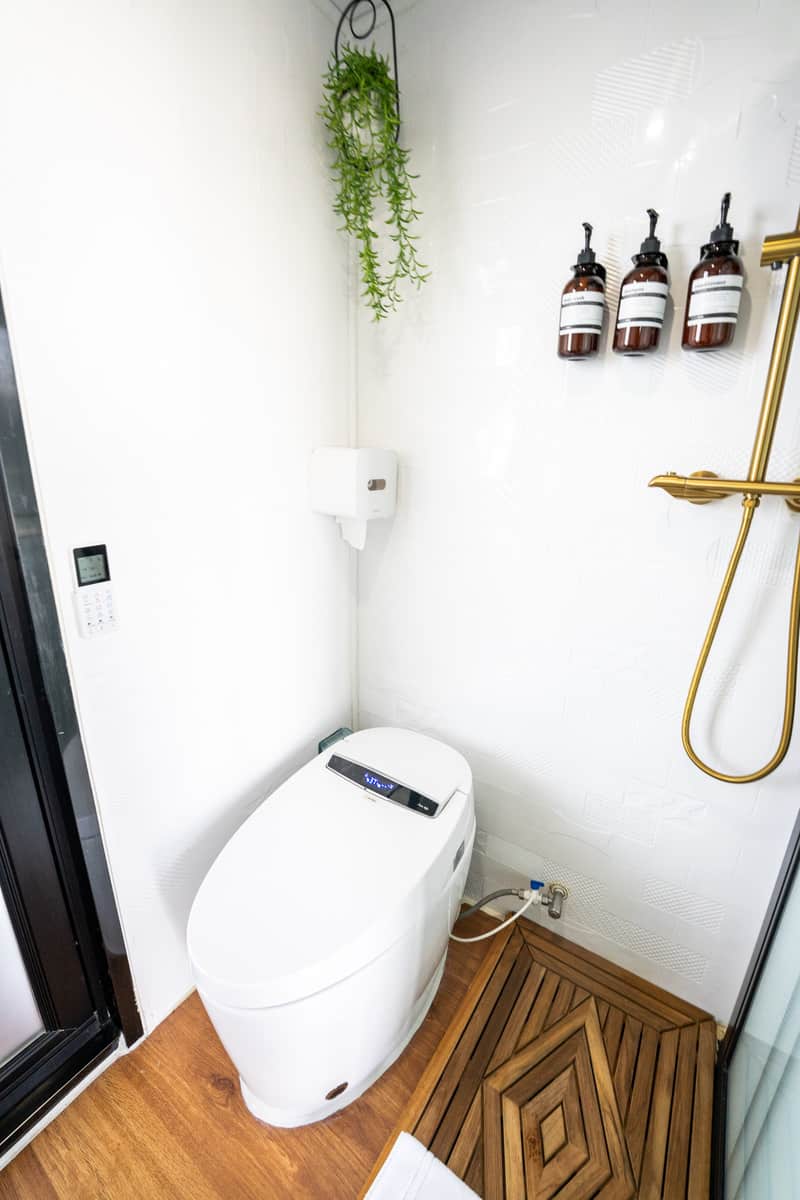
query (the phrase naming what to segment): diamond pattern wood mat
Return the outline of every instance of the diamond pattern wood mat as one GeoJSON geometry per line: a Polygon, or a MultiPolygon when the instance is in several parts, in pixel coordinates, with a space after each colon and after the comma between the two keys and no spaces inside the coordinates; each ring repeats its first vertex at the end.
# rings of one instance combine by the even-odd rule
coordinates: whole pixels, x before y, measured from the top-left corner
{"type": "Polygon", "coordinates": [[[485,1200],[661,1200],[708,1200],[716,1026],[710,1015],[560,937],[523,919],[496,937],[460,1009],[420,1081],[364,1189],[362,1198],[401,1129],[411,1132],[485,1200]]]}

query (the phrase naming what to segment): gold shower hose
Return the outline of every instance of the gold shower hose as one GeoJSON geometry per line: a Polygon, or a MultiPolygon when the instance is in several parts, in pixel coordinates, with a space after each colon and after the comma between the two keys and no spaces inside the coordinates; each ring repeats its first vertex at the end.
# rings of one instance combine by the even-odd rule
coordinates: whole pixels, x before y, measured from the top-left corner
{"type": "Polygon", "coordinates": [[[682,742],[687,755],[696,766],[715,779],[729,783],[747,783],[756,781],[771,773],[784,759],[791,741],[794,720],[800,626],[800,539],[798,542],[791,599],[783,721],[778,747],[767,764],[752,773],[736,776],[718,771],[700,759],[691,744],[690,725],[699,687],[722,616],[759,501],[759,497],[746,495],[743,500],[743,512],[740,528],[721,588],[690,684],[682,720],[682,742]]]}
{"type": "MultiPolygon", "coordinates": [[[[760,498],[759,484],[764,480],[796,328],[800,303],[800,213],[793,233],[766,238],[763,246],[761,264],[775,266],[789,260],[789,267],[780,308],[760,416],[749,469],[747,482],[753,484],[753,489],[744,493],[741,525],[691,681],[682,719],[682,742],[687,755],[697,767],[713,778],[728,783],[747,783],[759,780],[771,773],[784,759],[791,741],[795,711],[800,623],[800,539],[797,550],[791,598],[783,722],[778,746],[772,758],[760,769],[744,775],[731,775],[718,771],[700,759],[691,743],[690,726],[698,691],[760,498]]],[[[691,500],[692,479],[680,480],[681,493],[677,490],[675,477],[659,477],[652,483],[691,500]]],[[[697,484],[694,496],[702,502],[708,495],[709,481],[697,484]]],[[[786,501],[794,511],[800,511],[795,493],[787,492],[793,498],[786,501]]]]}

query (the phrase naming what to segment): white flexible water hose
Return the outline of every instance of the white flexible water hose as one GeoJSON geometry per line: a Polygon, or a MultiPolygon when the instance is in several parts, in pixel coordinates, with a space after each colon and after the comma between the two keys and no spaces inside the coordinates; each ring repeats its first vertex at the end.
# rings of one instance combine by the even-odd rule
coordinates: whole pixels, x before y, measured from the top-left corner
{"type": "Polygon", "coordinates": [[[539,899],[539,889],[531,890],[523,906],[498,926],[480,935],[468,938],[458,937],[452,933],[449,935],[451,940],[462,943],[472,943],[481,941],[492,937],[511,924],[524,914],[531,905],[539,899]]]}

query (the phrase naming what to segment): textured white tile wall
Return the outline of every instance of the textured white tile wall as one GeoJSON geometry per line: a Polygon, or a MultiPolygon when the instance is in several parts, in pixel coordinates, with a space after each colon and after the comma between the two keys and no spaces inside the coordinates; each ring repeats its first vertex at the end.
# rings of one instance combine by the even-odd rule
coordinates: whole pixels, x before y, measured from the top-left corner
{"type": "MultiPolygon", "coordinates": [[[[469,886],[473,894],[534,874],[562,877],[573,889],[561,930],[727,1018],[756,934],[797,807],[800,742],[780,771],[758,786],[724,786],[700,774],[682,754],[678,727],[686,688],[739,520],[737,501],[697,509],[646,489],[647,479],[664,470],[746,471],[782,280],[757,266],[761,237],[792,225],[800,196],[800,9],[793,0],[653,3],[624,0],[504,0],[422,0],[399,23],[405,137],[419,173],[422,249],[433,279],[381,328],[363,318],[358,332],[361,443],[396,447],[402,462],[398,518],[372,531],[360,564],[360,719],[423,728],[458,745],[474,765],[481,832],[469,886]],[[590,220],[608,273],[611,318],[618,284],[643,236],[646,207],[662,212],[660,229],[670,260],[674,297],[662,352],[656,358],[563,364],[555,354],[559,295],[580,244],[580,221],[590,220]],[[748,274],[743,316],[732,350],[691,358],[679,346],[686,277],[713,225],[722,191],[733,191],[732,213],[748,274]]],[[[700,750],[726,770],[750,770],[771,756],[780,726],[788,598],[799,523],[778,500],[763,502],[698,707],[695,736],[700,750]]],[[[770,467],[774,478],[800,476],[800,366],[794,364],[770,467]]]]}
{"type": "Polygon", "coordinates": [[[331,205],[324,134],[317,119],[320,74],[330,46],[332,23],[305,0],[147,0],[134,4],[32,2],[4,6],[0,47],[0,280],[9,321],[55,582],[106,846],[146,1027],[151,1029],[190,988],[184,929],[194,893],[221,846],[271,787],[314,752],[318,738],[350,718],[348,556],[332,522],[309,512],[306,468],[314,445],[347,443],[349,378],[347,259],[331,205]],[[70,546],[107,540],[120,625],[113,637],[81,642],[72,616],[70,546]]]}

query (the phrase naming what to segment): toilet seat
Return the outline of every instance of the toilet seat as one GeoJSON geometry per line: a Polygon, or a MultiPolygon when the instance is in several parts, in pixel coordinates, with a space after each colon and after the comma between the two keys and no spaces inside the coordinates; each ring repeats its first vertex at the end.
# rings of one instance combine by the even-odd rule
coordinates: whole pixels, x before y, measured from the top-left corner
{"type": "Polygon", "coordinates": [[[328,755],[322,755],[300,770],[266,800],[233,837],[212,866],[194,901],[187,934],[189,952],[199,990],[214,1002],[231,1008],[258,1009],[293,1003],[342,981],[385,952],[418,920],[423,921],[433,896],[441,894],[454,870],[452,840],[471,798],[471,774],[462,755],[438,742],[403,730],[375,729],[355,734],[336,744],[335,752],[391,772],[394,762],[408,787],[421,787],[442,807],[434,819],[402,807],[326,770],[328,755]]]}

